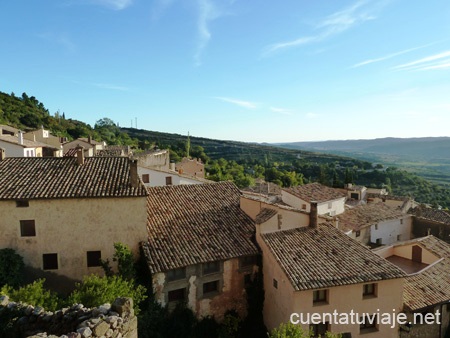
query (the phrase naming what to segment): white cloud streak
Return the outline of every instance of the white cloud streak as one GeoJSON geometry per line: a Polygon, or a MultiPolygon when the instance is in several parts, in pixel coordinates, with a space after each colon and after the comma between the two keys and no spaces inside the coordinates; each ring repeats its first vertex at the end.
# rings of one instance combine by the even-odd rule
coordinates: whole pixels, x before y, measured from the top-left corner
{"type": "Polygon", "coordinates": [[[450,50],[446,51],[433,55],[429,56],[410,62],[396,66],[391,69],[395,70],[403,71],[412,70],[426,70],[445,69],[450,68],[450,50]]]}
{"type": "Polygon", "coordinates": [[[255,109],[257,108],[257,104],[253,102],[240,100],[232,98],[224,97],[213,97],[216,99],[226,102],[231,103],[238,106],[248,109],[255,109]]]}
{"type": "Polygon", "coordinates": [[[114,10],[122,10],[128,7],[132,4],[133,0],[94,0],[93,2],[97,4],[102,5],[106,7],[110,8],[114,10]]]}
{"type": "Polygon", "coordinates": [[[404,54],[420,49],[430,46],[432,44],[428,44],[426,45],[420,46],[412,48],[407,49],[389,54],[386,55],[378,58],[366,60],[362,62],[356,64],[350,67],[351,68],[356,68],[368,65],[374,63],[384,61],[395,57],[404,54]]]}
{"type": "Polygon", "coordinates": [[[270,107],[270,110],[275,113],[286,115],[293,115],[293,112],[291,110],[283,108],[274,107],[270,107]]]}
{"type": "Polygon", "coordinates": [[[211,33],[209,27],[209,23],[216,19],[222,15],[217,9],[212,1],[208,0],[197,0],[198,12],[197,28],[198,32],[198,36],[197,49],[194,58],[196,67],[201,65],[201,56],[204,50],[211,38],[211,33]]]}
{"type": "Polygon", "coordinates": [[[359,0],[351,6],[342,10],[336,12],[326,17],[315,25],[315,29],[318,30],[318,33],[310,36],[301,37],[295,40],[277,43],[266,46],[263,50],[262,55],[267,56],[277,51],[293,47],[321,41],[344,32],[349,29],[357,25],[376,18],[376,16],[372,13],[375,12],[381,3],[371,6],[371,1],[365,0],[359,0]]]}

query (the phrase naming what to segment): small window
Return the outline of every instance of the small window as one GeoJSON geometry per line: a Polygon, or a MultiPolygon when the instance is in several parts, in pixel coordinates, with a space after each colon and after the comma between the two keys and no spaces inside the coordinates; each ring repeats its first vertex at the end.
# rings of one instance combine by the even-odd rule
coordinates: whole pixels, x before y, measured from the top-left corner
{"type": "Polygon", "coordinates": [[[375,224],[375,230],[378,230],[378,224],[375,224]]]}
{"type": "Polygon", "coordinates": [[[378,319],[376,314],[372,314],[374,315],[366,315],[363,317],[359,319],[360,325],[360,333],[366,333],[378,331],[377,322],[378,319]]]}
{"type": "Polygon", "coordinates": [[[328,330],[329,324],[327,323],[321,323],[319,324],[311,324],[309,327],[312,334],[311,338],[312,337],[325,337],[325,335],[328,330]]]}
{"type": "Polygon", "coordinates": [[[313,291],[313,304],[318,304],[327,303],[328,301],[328,290],[326,289],[322,290],[317,290],[313,291]]]}
{"type": "Polygon", "coordinates": [[[257,260],[255,255],[254,257],[253,255],[251,256],[245,256],[240,258],[240,267],[242,268],[246,267],[250,267],[257,264],[257,260]]]}
{"type": "Polygon", "coordinates": [[[17,200],[16,203],[16,207],[29,207],[29,201],[27,200],[17,200]]]}
{"type": "Polygon", "coordinates": [[[168,301],[171,302],[181,302],[185,301],[186,297],[186,289],[184,288],[180,289],[173,290],[168,292],[168,301]]]}
{"type": "Polygon", "coordinates": [[[21,220],[20,222],[20,226],[21,236],[24,237],[32,237],[36,236],[35,221],[36,220],[21,220]]]}
{"type": "Polygon", "coordinates": [[[204,294],[214,293],[219,291],[219,281],[210,281],[212,282],[203,283],[203,294],[206,295],[204,294]]]}
{"type": "Polygon", "coordinates": [[[186,270],[183,266],[183,268],[173,269],[168,271],[167,274],[167,279],[169,282],[172,281],[184,279],[186,278],[186,270]]]}
{"type": "Polygon", "coordinates": [[[278,289],[278,281],[275,279],[273,279],[273,287],[276,289],[278,289]]]}
{"type": "Polygon", "coordinates": [[[360,231],[359,230],[355,232],[355,236],[358,237],[360,237],[360,231]]]}
{"type": "Polygon", "coordinates": [[[216,262],[211,262],[205,263],[202,265],[203,271],[203,275],[220,272],[220,261],[214,261],[216,262]]]}
{"type": "Polygon", "coordinates": [[[306,204],[302,204],[302,210],[306,210],[307,206],[306,204]]]}
{"type": "Polygon", "coordinates": [[[101,266],[101,251],[88,251],[87,254],[87,267],[97,267],[101,266]]]}
{"type": "Polygon", "coordinates": [[[149,183],[150,179],[149,174],[144,174],[143,173],[142,178],[143,183],[149,183]]]}
{"type": "Polygon", "coordinates": [[[400,219],[400,224],[403,224],[403,219],[400,219]]]}
{"type": "Polygon", "coordinates": [[[167,176],[165,179],[166,181],[166,185],[172,185],[172,177],[171,176],[167,176]]]}
{"type": "Polygon", "coordinates": [[[382,245],[382,238],[378,238],[377,240],[376,238],[376,244],[378,245],[382,245]]]}
{"type": "Polygon", "coordinates": [[[370,283],[372,284],[367,284],[363,285],[363,297],[366,298],[376,297],[377,287],[376,283],[370,283]]]}
{"type": "Polygon", "coordinates": [[[58,257],[57,253],[50,253],[48,254],[43,254],[43,270],[54,270],[58,269],[58,257]]]}
{"type": "Polygon", "coordinates": [[[401,239],[401,235],[399,235],[401,234],[397,235],[397,241],[400,241],[401,239]]]}
{"type": "Polygon", "coordinates": [[[252,274],[245,274],[244,277],[244,286],[247,287],[251,285],[252,281],[252,274]]]}

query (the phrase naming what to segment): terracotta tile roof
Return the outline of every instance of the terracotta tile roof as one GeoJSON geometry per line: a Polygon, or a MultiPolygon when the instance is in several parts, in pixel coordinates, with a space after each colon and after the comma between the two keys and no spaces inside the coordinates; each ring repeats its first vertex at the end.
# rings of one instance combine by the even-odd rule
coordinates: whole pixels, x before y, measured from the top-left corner
{"type": "Polygon", "coordinates": [[[207,262],[257,254],[258,250],[252,239],[255,229],[254,223],[240,208],[240,191],[232,182],[221,182],[207,184],[152,187],[148,188],[148,226],[149,240],[143,247],[151,273],[161,272],[185,266],[207,262]]]}
{"type": "Polygon", "coordinates": [[[44,143],[23,139],[23,144],[19,144],[18,138],[17,136],[7,135],[0,135],[0,141],[2,141],[20,146],[24,148],[37,148],[44,147],[46,148],[59,149],[55,147],[44,143]]]}
{"type": "Polygon", "coordinates": [[[261,224],[267,221],[279,212],[275,211],[277,210],[267,208],[263,208],[260,212],[256,217],[255,221],[257,224],[261,224]]]}
{"type": "Polygon", "coordinates": [[[323,185],[319,183],[310,183],[304,185],[288,188],[284,188],[283,190],[299,198],[308,202],[314,201],[318,202],[322,202],[334,200],[347,196],[341,192],[337,190],[323,185]]]}
{"type": "Polygon", "coordinates": [[[242,189],[240,190],[244,191],[262,194],[265,195],[281,195],[281,187],[278,185],[270,182],[266,182],[263,180],[255,180],[255,182],[254,186],[250,186],[242,189]]]}
{"type": "Polygon", "coordinates": [[[414,240],[419,245],[430,251],[434,254],[443,259],[431,266],[416,274],[409,276],[405,279],[404,293],[403,296],[405,305],[409,310],[414,311],[437,304],[450,302],[450,245],[439,239],[433,236],[429,236],[414,240]]]}
{"type": "Polygon", "coordinates": [[[147,196],[146,188],[140,181],[138,189],[130,186],[130,167],[128,158],[119,157],[99,158],[87,157],[83,165],[77,165],[77,159],[72,157],[54,158],[11,158],[0,161],[0,199],[4,200],[15,199],[40,199],[98,197],[126,197],[147,196]]]}
{"type": "Polygon", "coordinates": [[[416,208],[412,208],[407,212],[417,217],[429,220],[446,224],[450,224],[450,214],[448,211],[435,209],[431,208],[427,208],[415,207],[416,208]]]}
{"type": "Polygon", "coordinates": [[[410,198],[411,197],[403,196],[389,195],[373,193],[367,193],[366,196],[366,198],[379,198],[383,200],[384,201],[389,200],[404,201],[408,201],[410,198]]]}
{"type": "Polygon", "coordinates": [[[380,222],[390,220],[404,218],[405,216],[400,209],[389,206],[381,202],[379,203],[372,203],[364,205],[360,205],[347,210],[338,216],[339,220],[339,227],[343,230],[352,230],[356,231],[380,222]]]}
{"type": "Polygon", "coordinates": [[[340,231],[331,225],[321,224],[318,228],[304,227],[270,233],[262,234],[262,238],[286,274],[295,290],[299,291],[311,289],[331,287],[405,277],[405,273],[397,267],[340,231]]]}

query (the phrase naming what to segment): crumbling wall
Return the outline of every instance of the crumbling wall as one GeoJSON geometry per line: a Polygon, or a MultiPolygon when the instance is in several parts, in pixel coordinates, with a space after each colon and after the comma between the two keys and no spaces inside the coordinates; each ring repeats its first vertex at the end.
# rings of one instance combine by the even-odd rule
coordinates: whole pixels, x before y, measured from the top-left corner
{"type": "Polygon", "coordinates": [[[117,338],[137,338],[137,318],[134,314],[133,303],[133,299],[124,297],[118,298],[112,304],[105,304],[91,309],[79,304],[53,312],[47,311],[42,307],[13,302],[12,303],[6,295],[0,298],[0,318],[11,317],[11,329],[6,332],[8,337],[29,338],[47,337],[82,338],[110,337],[117,338]]]}

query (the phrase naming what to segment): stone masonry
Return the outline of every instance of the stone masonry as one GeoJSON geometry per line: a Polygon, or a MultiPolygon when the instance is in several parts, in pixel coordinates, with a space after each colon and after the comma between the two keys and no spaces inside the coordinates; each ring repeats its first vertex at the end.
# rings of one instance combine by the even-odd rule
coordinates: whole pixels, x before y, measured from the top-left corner
{"type": "Polygon", "coordinates": [[[42,307],[13,302],[12,303],[6,295],[0,298],[0,318],[4,316],[9,316],[15,319],[12,330],[8,332],[8,337],[29,338],[51,337],[54,338],[94,338],[99,337],[106,338],[110,337],[115,338],[137,338],[137,318],[134,314],[133,303],[133,299],[124,297],[118,298],[112,304],[105,304],[98,307],[90,309],[85,307],[81,304],[76,304],[70,307],[61,309],[54,312],[46,311],[42,307]]]}

